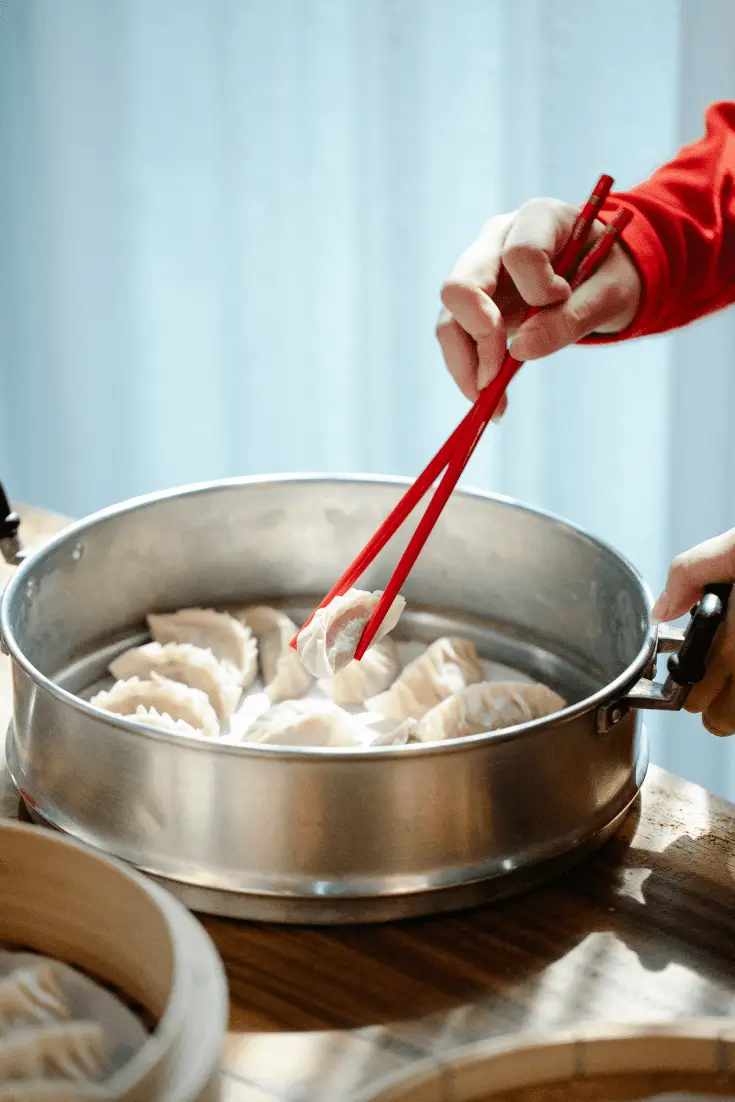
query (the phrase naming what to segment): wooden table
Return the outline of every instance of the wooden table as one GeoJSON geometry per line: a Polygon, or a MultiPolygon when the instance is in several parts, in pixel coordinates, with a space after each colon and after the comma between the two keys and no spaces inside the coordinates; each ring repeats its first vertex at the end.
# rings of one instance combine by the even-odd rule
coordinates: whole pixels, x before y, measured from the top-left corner
{"type": "MultiPolygon", "coordinates": [[[[619,835],[584,866],[552,884],[515,899],[453,917],[416,920],[387,926],[335,929],[281,928],[203,917],[224,961],[230,984],[231,1020],[223,1058],[223,1102],[348,1102],[352,1093],[428,1055],[437,1058],[459,1044],[506,1034],[530,1034],[596,1020],[664,1022],[694,1016],[735,1016],[735,806],[652,766],[639,803],[619,835]]],[[[26,543],[36,546],[60,527],[60,518],[26,509],[23,532],[26,543]]],[[[5,730],[11,709],[7,658],[0,663],[0,731],[5,730]]],[[[18,815],[18,801],[0,776],[0,814],[18,815]]],[[[0,564],[0,585],[8,573],[0,564]]]]}

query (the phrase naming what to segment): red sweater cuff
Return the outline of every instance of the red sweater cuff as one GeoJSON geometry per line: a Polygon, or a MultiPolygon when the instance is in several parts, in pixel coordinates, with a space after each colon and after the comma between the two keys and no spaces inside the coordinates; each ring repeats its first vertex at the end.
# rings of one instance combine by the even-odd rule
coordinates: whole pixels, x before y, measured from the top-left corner
{"type": "Polygon", "coordinates": [[[623,232],[621,244],[634,262],[641,279],[641,298],[636,316],[631,324],[623,330],[612,334],[591,334],[580,342],[586,344],[607,344],[643,336],[657,330],[657,319],[668,296],[670,285],[670,268],[665,250],[652,224],[638,208],[612,194],[608,199],[597,217],[607,224],[618,209],[626,208],[633,214],[632,219],[623,232]]]}

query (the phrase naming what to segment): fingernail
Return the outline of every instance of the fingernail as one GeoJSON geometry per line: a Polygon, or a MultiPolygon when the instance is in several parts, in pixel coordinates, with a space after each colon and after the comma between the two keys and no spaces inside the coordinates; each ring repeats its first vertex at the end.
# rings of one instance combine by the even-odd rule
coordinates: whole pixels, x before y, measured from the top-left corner
{"type": "Polygon", "coordinates": [[[477,383],[478,391],[482,391],[490,383],[497,373],[490,364],[480,364],[478,368],[477,383]]]}
{"type": "Polygon", "coordinates": [[[511,340],[507,350],[513,358],[517,360],[522,361],[527,353],[527,341],[524,341],[525,334],[521,334],[511,340]]]}
{"type": "Polygon", "coordinates": [[[665,590],[655,602],[651,612],[651,616],[652,620],[665,623],[669,607],[669,603],[665,590]]]}

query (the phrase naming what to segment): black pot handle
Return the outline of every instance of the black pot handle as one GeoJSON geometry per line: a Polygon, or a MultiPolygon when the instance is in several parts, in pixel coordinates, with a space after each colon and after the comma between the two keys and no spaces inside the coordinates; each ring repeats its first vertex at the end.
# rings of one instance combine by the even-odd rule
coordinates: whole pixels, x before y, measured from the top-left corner
{"type": "Polygon", "coordinates": [[[14,566],[19,564],[24,559],[24,553],[19,537],[20,517],[12,508],[3,486],[0,481],[0,552],[7,563],[14,566]]]}
{"type": "Polygon", "coordinates": [[[679,650],[670,656],[667,664],[669,676],[676,685],[690,687],[702,680],[706,671],[706,661],[717,632],[726,617],[732,589],[732,583],[717,583],[706,586],[702,597],[690,612],[691,617],[679,650]]]}
{"type": "Polygon", "coordinates": [[[693,685],[697,684],[705,675],[707,662],[716,634],[726,617],[732,590],[732,583],[713,583],[705,587],[702,598],[691,610],[690,619],[685,631],[663,624],[658,631],[656,650],[651,662],[650,676],[642,678],[621,698],[598,709],[596,724],[599,733],[604,733],[621,721],[631,709],[674,711],[682,708],[693,685]],[[655,681],[655,664],[658,654],[673,650],[667,662],[668,676],[664,684],[655,681]]]}

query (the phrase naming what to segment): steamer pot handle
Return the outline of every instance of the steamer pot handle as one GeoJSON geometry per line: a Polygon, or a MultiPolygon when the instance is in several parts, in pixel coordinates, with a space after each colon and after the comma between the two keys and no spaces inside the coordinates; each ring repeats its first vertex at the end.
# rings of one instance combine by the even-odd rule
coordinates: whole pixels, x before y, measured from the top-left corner
{"type": "Polygon", "coordinates": [[[13,511],[3,486],[0,481],[0,552],[7,563],[12,566],[19,565],[25,556],[19,536],[20,518],[18,514],[13,511]]]}
{"type": "Polygon", "coordinates": [[[651,678],[642,678],[619,700],[600,709],[597,714],[596,725],[599,733],[604,733],[619,722],[632,709],[674,711],[682,708],[691,688],[704,677],[709,652],[719,628],[725,619],[732,590],[732,583],[719,583],[706,586],[702,598],[691,611],[689,623],[685,631],[665,625],[659,628],[656,652],[652,660],[651,678]],[[664,684],[654,681],[656,657],[667,651],[673,651],[667,663],[668,674],[664,684]]]}

